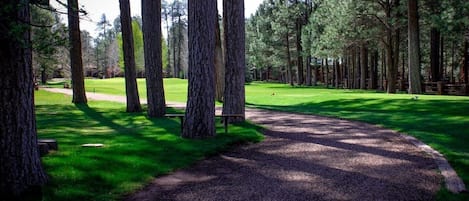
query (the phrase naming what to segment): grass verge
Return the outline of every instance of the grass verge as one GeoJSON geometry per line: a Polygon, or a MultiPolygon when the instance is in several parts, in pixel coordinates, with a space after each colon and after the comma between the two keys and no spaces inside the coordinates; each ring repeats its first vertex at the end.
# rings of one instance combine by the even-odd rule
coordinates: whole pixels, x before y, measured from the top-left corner
{"type": "Polygon", "coordinates": [[[51,153],[42,158],[44,166],[50,177],[50,183],[46,186],[43,199],[48,201],[63,200],[115,200],[142,187],[156,176],[165,174],[176,169],[186,167],[203,158],[226,149],[232,145],[245,142],[257,142],[262,140],[262,136],[258,131],[258,127],[248,123],[230,125],[230,133],[224,135],[222,125],[217,125],[218,135],[214,138],[203,140],[191,140],[179,138],[180,124],[177,119],[150,119],[143,113],[125,114],[125,105],[120,103],[91,101],[88,105],[77,105],[71,104],[71,97],[64,95],[38,91],[36,95],[36,112],[39,138],[52,138],[57,139],[59,146],[59,151],[51,153]],[[105,146],[101,148],[84,148],[79,146],[86,143],[101,143],[105,146]]]}

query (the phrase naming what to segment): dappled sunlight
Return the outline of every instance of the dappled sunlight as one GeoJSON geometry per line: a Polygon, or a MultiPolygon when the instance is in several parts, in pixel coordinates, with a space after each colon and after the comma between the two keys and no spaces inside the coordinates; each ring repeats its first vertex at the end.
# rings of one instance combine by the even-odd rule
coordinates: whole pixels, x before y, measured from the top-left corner
{"type": "MultiPolygon", "coordinates": [[[[234,125],[229,131],[238,131],[238,133],[220,134],[214,138],[206,140],[189,140],[180,138],[180,121],[164,118],[149,119],[144,112],[140,113],[129,114],[125,112],[125,105],[119,103],[90,101],[87,105],[73,105],[69,98],[64,98],[59,94],[54,94],[41,91],[36,93],[37,102],[36,111],[39,138],[52,138],[57,140],[60,150],[51,153],[42,158],[46,170],[50,176],[50,182],[45,189],[45,200],[114,200],[123,195],[142,187],[154,177],[189,165],[196,161],[225,149],[231,144],[262,140],[257,127],[246,123],[234,125]],[[101,143],[104,147],[82,147],[81,145],[90,143],[101,143]],[[50,101],[43,101],[46,96],[50,101]],[[53,114],[47,111],[55,111],[53,114]]],[[[220,131],[224,128],[218,124],[220,131]]]]}

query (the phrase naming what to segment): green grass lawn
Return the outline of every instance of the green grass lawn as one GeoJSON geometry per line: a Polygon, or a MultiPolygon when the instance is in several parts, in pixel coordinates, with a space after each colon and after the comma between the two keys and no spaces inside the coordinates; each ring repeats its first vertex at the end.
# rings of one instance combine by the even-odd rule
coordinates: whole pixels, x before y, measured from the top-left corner
{"type": "MultiPolygon", "coordinates": [[[[35,95],[38,132],[39,138],[52,138],[57,139],[59,146],[59,151],[51,153],[42,158],[45,169],[50,177],[50,183],[45,187],[44,200],[50,201],[73,200],[79,201],[88,200],[117,200],[143,186],[155,176],[165,174],[173,170],[189,166],[196,161],[225,149],[234,144],[260,141],[262,137],[258,127],[248,123],[230,125],[230,134],[223,134],[223,128],[221,124],[217,125],[218,137],[205,140],[191,140],[179,138],[180,126],[179,120],[163,118],[159,119],[150,119],[143,113],[129,114],[125,112],[125,105],[119,103],[90,101],[88,105],[77,105],[71,104],[71,96],[38,91],[35,95]],[[86,143],[104,143],[104,148],[84,148],[79,146],[86,143]]],[[[172,112],[179,112],[174,110],[168,109],[172,112]]]]}
{"type": "MultiPolygon", "coordinates": [[[[416,100],[413,95],[401,94],[388,94],[372,91],[327,89],[315,87],[290,87],[290,85],[254,82],[246,86],[246,101],[248,106],[268,109],[335,117],[366,122],[393,129],[416,137],[444,154],[468,187],[469,184],[469,97],[419,95],[416,100]]],[[[103,80],[86,80],[87,91],[93,91],[112,94],[125,95],[122,78],[103,80]]],[[[186,102],[187,81],[178,79],[165,79],[165,93],[168,101],[186,102]]],[[[439,195],[439,200],[469,200],[469,195],[462,195],[454,196],[442,189],[439,195]]],[[[138,80],[141,97],[145,96],[145,87],[143,78],[138,80]]]]}

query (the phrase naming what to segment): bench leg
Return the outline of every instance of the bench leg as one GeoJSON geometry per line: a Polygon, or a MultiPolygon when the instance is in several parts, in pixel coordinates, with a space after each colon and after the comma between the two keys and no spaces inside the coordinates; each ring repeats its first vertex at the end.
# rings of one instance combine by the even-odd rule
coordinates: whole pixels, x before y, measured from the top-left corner
{"type": "Polygon", "coordinates": [[[228,117],[224,117],[224,124],[225,134],[229,133],[228,132],[228,117]]]}
{"type": "Polygon", "coordinates": [[[184,125],[184,117],[183,116],[179,117],[180,119],[180,135],[182,136],[184,125]]]}

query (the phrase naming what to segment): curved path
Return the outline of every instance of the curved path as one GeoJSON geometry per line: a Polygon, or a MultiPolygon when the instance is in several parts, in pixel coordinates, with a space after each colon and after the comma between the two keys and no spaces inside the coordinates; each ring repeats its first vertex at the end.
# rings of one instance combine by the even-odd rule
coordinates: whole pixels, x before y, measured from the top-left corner
{"type": "MultiPolygon", "coordinates": [[[[246,109],[247,119],[264,126],[266,139],[260,143],[243,146],[199,162],[193,166],[156,179],[141,191],[127,197],[126,200],[250,200],[267,200],[271,201],[282,200],[433,200],[436,193],[440,188],[442,177],[437,171],[438,167],[433,157],[394,131],[363,123],[315,116],[254,109],[246,109]]],[[[90,94],[88,98],[95,99],[98,98],[90,94]]]]}

